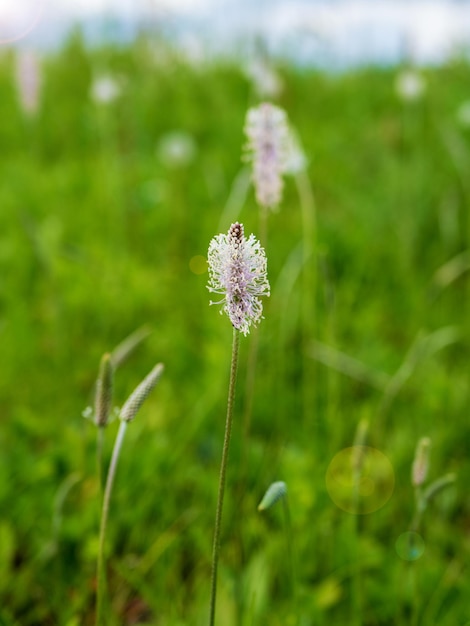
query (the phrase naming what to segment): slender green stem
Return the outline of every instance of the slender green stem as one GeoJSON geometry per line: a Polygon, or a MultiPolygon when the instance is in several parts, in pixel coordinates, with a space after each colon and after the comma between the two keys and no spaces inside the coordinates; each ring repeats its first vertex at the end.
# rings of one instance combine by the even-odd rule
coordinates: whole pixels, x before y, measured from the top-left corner
{"type": "MultiPolygon", "coordinates": [[[[244,511],[246,488],[249,464],[249,445],[253,406],[255,391],[255,384],[259,344],[259,327],[254,327],[250,334],[250,341],[246,367],[246,376],[244,392],[245,398],[242,421],[242,440],[241,457],[239,466],[237,492],[237,500],[239,513],[244,511]]],[[[243,614],[245,608],[243,597],[243,586],[241,576],[237,581],[237,624],[242,625],[244,621],[243,614]]],[[[237,530],[238,549],[240,570],[241,572],[244,566],[245,552],[243,540],[243,530],[240,526],[237,530]]]]}
{"type": "Polygon", "coordinates": [[[210,626],[214,626],[215,622],[216,592],[217,594],[217,577],[218,561],[220,546],[220,537],[222,513],[226,478],[226,473],[232,425],[232,421],[238,360],[239,342],[239,332],[234,327],[233,331],[232,354],[226,419],[224,440],[220,472],[219,477],[218,498],[217,503],[213,544],[212,559],[211,587],[210,608],[210,615],[209,622],[210,626]]]}
{"type": "Polygon", "coordinates": [[[315,386],[312,382],[314,378],[314,368],[313,363],[307,352],[307,346],[313,340],[316,330],[316,322],[315,299],[317,278],[316,273],[316,213],[314,196],[308,175],[304,170],[295,175],[295,181],[300,202],[302,217],[302,326],[303,337],[302,356],[303,361],[302,365],[303,377],[302,385],[303,403],[303,417],[306,424],[314,422],[314,403],[315,397],[314,390],[315,386]]]}
{"type": "Polygon", "coordinates": [[[97,474],[99,483],[100,495],[100,500],[103,494],[104,484],[103,457],[104,435],[105,427],[98,424],[97,429],[97,441],[96,452],[97,474]]]}
{"type": "Polygon", "coordinates": [[[118,460],[128,422],[122,420],[117,434],[107,477],[104,494],[101,517],[99,540],[97,568],[97,597],[96,620],[96,625],[101,626],[105,623],[104,616],[104,600],[106,581],[104,569],[105,567],[104,548],[106,531],[109,509],[111,494],[117,467],[118,460]]]}

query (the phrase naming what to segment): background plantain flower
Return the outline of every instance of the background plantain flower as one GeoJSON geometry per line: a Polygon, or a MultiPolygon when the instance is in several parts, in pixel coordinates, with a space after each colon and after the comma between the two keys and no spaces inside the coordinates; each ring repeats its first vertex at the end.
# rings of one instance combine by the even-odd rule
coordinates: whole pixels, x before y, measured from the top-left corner
{"type": "Polygon", "coordinates": [[[264,103],[248,110],[245,123],[245,133],[248,139],[246,147],[248,160],[252,161],[252,177],[255,188],[256,199],[261,207],[275,209],[282,199],[283,181],[282,177],[288,156],[289,142],[289,131],[286,113],[280,108],[269,103],[264,103]]]}
{"type": "Polygon", "coordinates": [[[256,325],[262,317],[262,304],[259,296],[270,296],[270,287],[267,277],[267,262],[264,250],[252,233],[247,240],[244,234],[243,224],[237,223],[232,224],[227,234],[219,234],[212,239],[209,246],[208,255],[209,282],[208,291],[223,295],[222,299],[216,302],[210,302],[210,304],[224,304],[221,312],[226,312],[233,326],[245,335],[249,333],[250,325],[256,325]]]}
{"type": "Polygon", "coordinates": [[[42,81],[41,63],[38,56],[35,52],[28,50],[20,50],[17,55],[16,62],[16,83],[20,103],[24,112],[29,115],[34,115],[39,109],[42,81]]]}

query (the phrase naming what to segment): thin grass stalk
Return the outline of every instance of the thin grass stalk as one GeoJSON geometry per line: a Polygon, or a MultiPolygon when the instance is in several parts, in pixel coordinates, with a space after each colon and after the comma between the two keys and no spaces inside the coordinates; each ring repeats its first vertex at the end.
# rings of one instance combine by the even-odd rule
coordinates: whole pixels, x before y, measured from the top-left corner
{"type": "Polygon", "coordinates": [[[209,625],[214,626],[215,622],[215,614],[216,602],[218,561],[220,549],[220,536],[227,467],[232,426],[232,422],[236,380],[238,364],[239,340],[239,331],[233,328],[232,352],[227,409],[224,440],[219,478],[218,497],[217,502],[212,557],[211,580],[210,611],[209,625]]]}
{"type": "Polygon", "coordinates": [[[302,245],[303,249],[302,270],[302,317],[303,337],[302,356],[303,364],[302,368],[303,374],[302,388],[303,394],[303,415],[306,424],[313,423],[314,395],[314,386],[311,381],[314,366],[307,353],[307,346],[313,339],[315,335],[316,320],[315,307],[316,281],[316,263],[314,255],[316,248],[316,215],[314,195],[306,170],[302,170],[295,175],[295,181],[300,202],[302,221],[302,245]]]}
{"type": "MultiPolygon", "coordinates": [[[[244,511],[246,488],[249,464],[249,445],[255,390],[255,385],[259,346],[259,328],[256,327],[252,329],[246,368],[245,391],[245,400],[243,409],[242,426],[242,445],[239,472],[238,491],[237,498],[239,510],[244,511]]],[[[239,593],[237,593],[237,608],[238,614],[237,623],[242,625],[243,621],[244,604],[243,600],[242,583],[238,580],[239,593]]],[[[243,543],[243,536],[242,527],[237,534],[238,544],[238,552],[240,556],[240,570],[243,571],[245,549],[243,543]]]]}
{"type": "Polygon", "coordinates": [[[97,597],[96,620],[96,626],[102,626],[105,624],[104,613],[104,602],[106,590],[105,563],[104,550],[106,533],[110,502],[111,495],[119,457],[128,422],[124,420],[121,420],[114,446],[106,482],[104,493],[100,527],[97,569],[97,597]]]}

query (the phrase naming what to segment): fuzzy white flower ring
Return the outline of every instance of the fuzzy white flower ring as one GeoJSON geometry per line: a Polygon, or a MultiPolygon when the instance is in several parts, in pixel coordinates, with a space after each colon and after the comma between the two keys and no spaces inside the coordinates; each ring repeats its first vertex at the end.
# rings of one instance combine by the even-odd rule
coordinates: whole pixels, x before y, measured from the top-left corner
{"type": "Polygon", "coordinates": [[[208,287],[209,291],[224,296],[218,301],[209,304],[223,304],[221,311],[227,313],[233,326],[245,335],[249,333],[250,325],[256,325],[262,317],[262,304],[260,296],[270,296],[270,287],[267,277],[267,261],[265,253],[259,242],[252,233],[246,240],[244,233],[243,225],[237,223],[232,224],[227,234],[219,234],[212,239],[209,246],[208,255],[209,282],[208,287]]]}

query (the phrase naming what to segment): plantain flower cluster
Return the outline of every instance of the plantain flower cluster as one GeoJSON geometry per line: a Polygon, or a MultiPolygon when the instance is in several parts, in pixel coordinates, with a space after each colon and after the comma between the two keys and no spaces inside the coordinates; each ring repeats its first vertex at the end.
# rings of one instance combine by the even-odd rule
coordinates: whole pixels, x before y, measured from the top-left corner
{"type": "Polygon", "coordinates": [[[245,133],[248,139],[246,148],[248,160],[252,161],[252,177],[255,188],[256,198],[261,207],[275,209],[281,200],[283,187],[283,181],[282,177],[288,156],[290,134],[286,114],[282,109],[269,103],[264,103],[248,110],[245,123],[245,133]]]}
{"type": "Polygon", "coordinates": [[[245,335],[249,333],[250,325],[256,325],[262,317],[262,304],[260,296],[270,296],[270,287],[267,277],[267,262],[264,250],[252,233],[246,240],[243,225],[237,222],[232,224],[227,234],[219,234],[212,239],[209,246],[208,255],[209,282],[208,287],[209,291],[224,296],[221,300],[209,304],[224,304],[220,312],[227,314],[233,326],[245,335]]]}

